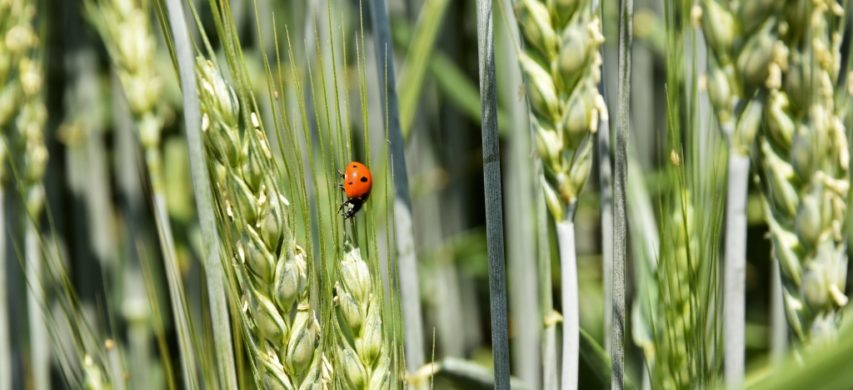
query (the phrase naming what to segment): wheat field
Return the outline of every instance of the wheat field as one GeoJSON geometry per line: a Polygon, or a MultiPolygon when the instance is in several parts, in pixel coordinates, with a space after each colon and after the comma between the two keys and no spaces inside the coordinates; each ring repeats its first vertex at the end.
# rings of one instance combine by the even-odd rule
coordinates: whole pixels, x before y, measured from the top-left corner
{"type": "Polygon", "coordinates": [[[853,94],[853,10],[847,0],[251,0],[0,0],[0,389],[546,389],[853,389],[853,326],[848,318],[850,146],[853,94]]]}

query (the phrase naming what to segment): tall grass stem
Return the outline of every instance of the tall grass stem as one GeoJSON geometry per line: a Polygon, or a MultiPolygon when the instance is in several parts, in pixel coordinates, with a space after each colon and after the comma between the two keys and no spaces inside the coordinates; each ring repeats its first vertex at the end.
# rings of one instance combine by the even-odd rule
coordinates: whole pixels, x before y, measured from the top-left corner
{"type": "Polygon", "coordinates": [[[191,173],[196,206],[198,211],[204,244],[203,254],[209,299],[220,385],[224,388],[232,389],[237,388],[237,380],[228,311],[225,292],[225,283],[219,249],[219,239],[216,227],[211,189],[200,132],[201,118],[197,92],[194,61],[183,6],[179,0],[165,0],[170,31],[174,46],[183,97],[184,122],[189,152],[191,173]]]}

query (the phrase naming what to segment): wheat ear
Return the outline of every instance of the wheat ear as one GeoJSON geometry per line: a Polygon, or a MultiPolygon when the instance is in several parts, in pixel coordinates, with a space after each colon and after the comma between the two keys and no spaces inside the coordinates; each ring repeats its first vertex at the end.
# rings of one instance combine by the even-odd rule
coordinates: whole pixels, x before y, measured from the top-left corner
{"type": "Polygon", "coordinates": [[[579,339],[579,330],[576,264],[574,242],[573,215],[578,196],[590,174],[595,133],[601,121],[607,121],[607,110],[602,96],[598,91],[602,59],[598,49],[604,40],[598,15],[592,1],[562,2],[531,0],[518,0],[514,7],[518,22],[525,44],[524,50],[519,53],[519,61],[525,77],[525,84],[531,113],[530,120],[538,153],[544,167],[541,181],[547,207],[556,223],[560,253],[563,312],[563,344],[562,387],[573,388],[577,386],[579,339]]]}
{"type": "Polygon", "coordinates": [[[336,357],[337,368],[342,371],[348,388],[378,389],[391,389],[391,357],[385,340],[382,316],[382,290],[376,287],[367,263],[363,259],[358,248],[345,241],[345,253],[339,265],[339,279],[335,284],[335,293],[334,302],[337,309],[337,323],[338,349],[336,357]]]}
{"type": "Polygon", "coordinates": [[[759,138],[759,151],[764,204],[773,244],[774,256],[779,263],[783,282],[784,303],[789,324],[798,341],[806,344],[821,340],[831,340],[837,330],[839,317],[838,310],[848,302],[845,292],[847,261],[845,242],[847,196],[849,188],[849,157],[846,130],[840,113],[843,107],[836,103],[836,87],[841,64],[841,46],[845,15],[843,7],[835,0],[797,1],[794,7],[780,16],[784,18],[776,30],[778,37],[766,81],[768,100],[765,110],[766,125],[759,138]]]}
{"type": "Polygon", "coordinates": [[[244,325],[250,338],[250,351],[254,356],[256,367],[265,385],[277,389],[325,387],[329,380],[328,364],[319,347],[321,329],[310,303],[307,253],[296,243],[289,224],[288,200],[279,192],[271,152],[260,121],[255,113],[249,113],[251,126],[241,126],[241,104],[234,90],[224,78],[214,63],[203,58],[197,58],[197,71],[202,112],[202,128],[205,146],[208,151],[210,171],[215,189],[215,197],[220,209],[219,222],[223,231],[224,246],[240,288],[244,325]]]}

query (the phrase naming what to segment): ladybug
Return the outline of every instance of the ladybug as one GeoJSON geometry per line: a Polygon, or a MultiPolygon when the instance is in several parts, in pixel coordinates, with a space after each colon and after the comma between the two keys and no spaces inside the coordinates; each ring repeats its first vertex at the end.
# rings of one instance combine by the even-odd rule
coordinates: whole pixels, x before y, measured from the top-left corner
{"type": "Polygon", "coordinates": [[[361,208],[366,201],[370,193],[372,186],[372,175],[368,167],[359,162],[353,161],[347,164],[345,172],[340,174],[343,180],[339,187],[346,193],[347,200],[342,203],[337,212],[346,219],[352,218],[361,208]]]}

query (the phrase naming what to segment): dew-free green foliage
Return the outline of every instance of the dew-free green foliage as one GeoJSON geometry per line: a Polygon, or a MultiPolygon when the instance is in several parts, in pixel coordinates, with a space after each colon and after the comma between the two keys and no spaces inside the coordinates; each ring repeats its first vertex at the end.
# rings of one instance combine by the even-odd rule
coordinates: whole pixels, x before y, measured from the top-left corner
{"type": "Polygon", "coordinates": [[[849,301],[845,294],[847,255],[845,246],[847,197],[849,189],[849,157],[847,131],[840,113],[843,108],[835,99],[847,90],[835,91],[840,72],[842,35],[846,13],[838,1],[821,1],[796,2],[791,11],[780,15],[781,21],[772,31],[777,38],[772,47],[773,55],[766,71],[767,100],[765,126],[760,134],[758,147],[766,215],[773,243],[773,255],[779,262],[783,280],[784,302],[789,324],[794,334],[801,343],[828,342],[833,339],[839,321],[838,310],[849,301]]]}

